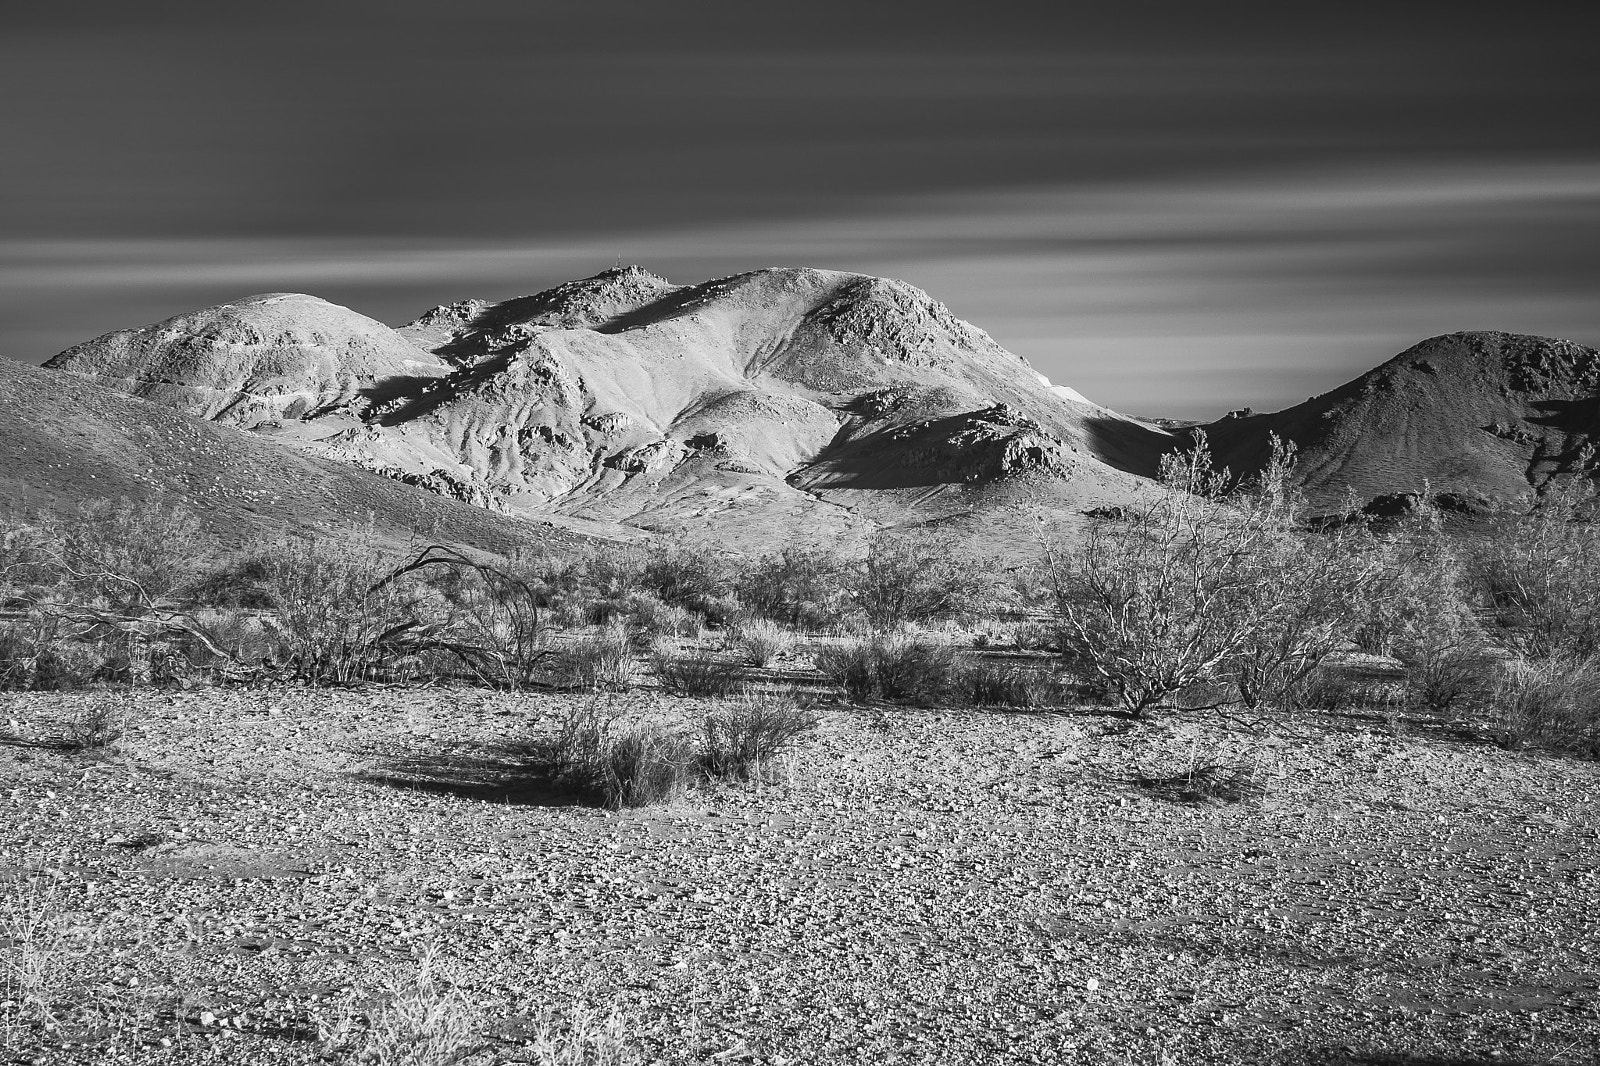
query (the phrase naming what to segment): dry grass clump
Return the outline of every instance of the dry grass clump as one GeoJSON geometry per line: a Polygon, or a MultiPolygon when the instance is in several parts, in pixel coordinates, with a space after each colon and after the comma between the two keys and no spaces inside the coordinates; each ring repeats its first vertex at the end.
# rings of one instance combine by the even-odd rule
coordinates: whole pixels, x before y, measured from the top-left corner
{"type": "Polygon", "coordinates": [[[635,1066],[644,1060],[627,1019],[615,1012],[603,1015],[596,1011],[579,1008],[564,1016],[544,1019],[521,1054],[530,1055],[533,1066],[635,1066]]]}
{"type": "Polygon", "coordinates": [[[1052,675],[1036,668],[979,661],[959,666],[953,671],[950,688],[953,698],[966,705],[979,708],[1000,708],[1033,709],[1051,705],[1061,700],[1062,688],[1052,675]]]}
{"type": "Polygon", "coordinates": [[[58,1027],[57,1002],[63,982],[73,966],[72,945],[57,883],[51,880],[29,881],[20,892],[0,900],[0,1034],[29,1024],[51,1032],[58,1027]]]}
{"type": "Polygon", "coordinates": [[[774,661],[792,653],[798,642],[798,637],[792,632],[770,619],[756,617],[743,619],[732,628],[732,641],[742,649],[749,664],[758,668],[765,668],[774,661]]]}
{"type": "Polygon", "coordinates": [[[799,704],[793,695],[752,694],[729,703],[706,716],[703,723],[704,762],[707,772],[716,777],[748,780],[761,778],[775,759],[793,748],[817,729],[820,719],[813,711],[799,704]]]}
{"type": "Polygon", "coordinates": [[[552,682],[560,687],[585,690],[619,691],[629,689],[637,679],[634,642],[628,631],[620,626],[607,626],[597,632],[578,639],[560,650],[553,656],[548,671],[552,682]]]}
{"type": "Polygon", "coordinates": [[[740,665],[709,650],[699,650],[683,653],[662,649],[653,654],[653,666],[664,690],[682,696],[709,698],[721,698],[733,694],[742,685],[744,672],[740,665]]]}
{"type": "Polygon", "coordinates": [[[652,723],[621,729],[617,715],[605,713],[596,701],[570,707],[560,719],[556,733],[533,744],[533,758],[552,782],[582,799],[614,809],[652,805],[672,801],[681,795],[692,779],[696,756],[692,743],[680,733],[652,723]]]}
{"type": "Polygon", "coordinates": [[[108,750],[126,734],[126,716],[118,705],[108,700],[98,699],[81,707],[65,720],[58,734],[53,739],[53,746],[60,750],[84,754],[94,754],[108,750]]]}
{"type": "Polygon", "coordinates": [[[930,705],[937,704],[947,697],[957,660],[957,650],[949,645],[903,633],[891,633],[819,648],[815,656],[817,668],[840,688],[853,702],[867,702],[874,699],[930,705]]]}
{"type": "Polygon", "coordinates": [[[1589,660],[1576,664],[1559,661],[1510,663],[1501,671],[1491,694],[1490,735],[1502,746],[1513,749],[1536,745],[1560,748],[1591,756],[1600,756],[1600,662],[1589,660]]]}
{"type": "Polygon", "coordinates": [[[692,779],[696,760],[696,753],[692,742],[680,733],[657,725],[645,725],[636,727],[611,739],[604,753],[600,786],[607,807],[614,809],[643,807],[670,803],[682,797],[692,779]]]}

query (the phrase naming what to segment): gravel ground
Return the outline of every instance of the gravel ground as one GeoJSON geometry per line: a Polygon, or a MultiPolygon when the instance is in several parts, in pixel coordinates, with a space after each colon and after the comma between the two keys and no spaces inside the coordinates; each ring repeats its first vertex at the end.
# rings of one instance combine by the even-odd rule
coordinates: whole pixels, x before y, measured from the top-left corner
{"type": "MultiPolygon", "coordinates": [[[[639,1062],[880,1063],[1600,1062],[1597,764],[1470,744],[1433,727],[1301,715],[1247,750],[1268,786],[1264,800],[1237,804],[1176,802],[1134,781],[1245,743],[1213,721],[1132,726],[1105,715],[828,709],[820,733],[773,784],[701,786],[672,808],[611,813],[570,805],[530,778],[511,741],[545,729],[574,696],[425,688],[338,691],[271,688],[125,694],[12,694],[0,698],[12,742],[0,747],[0,959],[45,961],[33,985],[61,1025],[46,1031],[13,980],[0,1019],[3,1053],[19,1062],[302,1062],[357,1057],[318,1039],[346,1016],[376,1011],[384,978],[406,979],[428,947],[491,1043],[477,1061],[540,1062],[539,1041],[592,1035],[591,1062],[606,1039],[634,1047],[639,1062]],[[133,724],[113,754],[91,759],[35,745],[78,708],[115,699],[133,724]]],[[[693,719],[708,705],[643,693],[595,697],[628,714],[693,719]]]]}

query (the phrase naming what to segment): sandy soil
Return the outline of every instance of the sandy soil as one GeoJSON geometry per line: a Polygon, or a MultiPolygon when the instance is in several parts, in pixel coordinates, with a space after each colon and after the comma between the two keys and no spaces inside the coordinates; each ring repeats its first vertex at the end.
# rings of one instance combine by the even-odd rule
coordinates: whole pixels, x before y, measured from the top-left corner
{"type": "MultiPolygon", "coordinates": [[[[760,787],[702,786],[673,808],[612,813],[568,805],[530,778],[513,742],[546,728],[569,696],[423,688],[335,692],[279,689],[0,696],[0,881],[0,954],[21,958],[20,916],[42,913],[55,968],[39,982],[62,1028],[44,1032],[17,1001],[0,1010],[5,1053],[20,1062],[312,1062],[325,1053],[317,1031],[373,1004],[384,973],[407,975],[426,944],[480,1019],[490,1044],[482,1061],[540,1062],[531,1041],[609,1016],[642,1062],[877,1063],[1596,1062],[1600,861],[1595,764],[1473,745],[1433,725],[1300,716],[1248,751],[1270,783],[1264,801],[1239,805],[1174,803],[1133,782],[1243,743],[1216,725],[1197,721],[1133,727],[1098,713],[1016,714],[828,707],[821,732],[787,769],[787,781],[760,787]],[[114,755],[93,760],[33,745],[87,701],[120,702],[134,723],[114,755]]],[[[633,714],[693,719],[707,706],[643,693],[597,697],[633,714]]]]}

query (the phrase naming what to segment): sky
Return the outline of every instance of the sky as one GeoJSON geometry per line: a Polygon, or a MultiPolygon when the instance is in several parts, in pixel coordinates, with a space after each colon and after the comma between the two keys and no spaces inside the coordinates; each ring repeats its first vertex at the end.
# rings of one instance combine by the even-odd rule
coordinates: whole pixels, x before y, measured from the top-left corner
{"type": "Polygon", "coordinates": [[[1364,4],[843,2],[282,0],[274,4],[7,0],[0,20],[0,356],[38,363],[78,340],[260,291],[307,291],[398,326],[439,302],[509,298],[634,261],[683,284],[770,265],[809,265],[899,277],[925,289],[1056,381],[1116,409],[1149,416],[1214,417],[1233,407],[1278,408],[1331,388],[1431,334],[1493,328],[1600,343],[1600,82],[1575,5],[1364,4]]]}

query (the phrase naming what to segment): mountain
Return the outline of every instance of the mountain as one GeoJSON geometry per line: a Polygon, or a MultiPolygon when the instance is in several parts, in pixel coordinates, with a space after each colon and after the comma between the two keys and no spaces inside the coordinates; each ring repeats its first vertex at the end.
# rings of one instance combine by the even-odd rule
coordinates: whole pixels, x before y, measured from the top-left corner
{"type": "Polygon", "coordinates": [[[852,538],[885,524],[1013,515],[1041,508],[1071,511],[1126,502],[1175,440],[1166,430],[1107,411],[1050,382],[930,296],[902,282],[834,271],[777,268],[681,287],[637,267],[625,267],[503,303],[470,300],[437,307],[397,330],[313,297],[281,294],[252,297],[89,341],[60,354],[47,365],[225,425],[251,429],[314,455],[357,466],[496,512],[713,537],[728,545],[762,546],[803,535],[819,539],[852,538]]]}
{"type": "Polygon", "coordinates": [[[1273,414],[1237,413],[1204,427],[1217,461],[1238,472],[1258,470],[1267,457],[1272,433],[1297,444],[1299,476],[1313,503],[1326,508],[1340,505],[1348,491],[1363,499],[1428,489],[1487,500],[1523,499],[1552,477],[1596,468],[1587,450],[1600,442],[1600,351],[1571,341],[1496,332],[1460,332],[1425,340],[1371,371],[1330,392],[1273,414]]]}
{"type": "Polygon", "coordinates": [[[237,543],[254,536],[344,532],[370,528],[382,539],[397,546],[417,538],[505,553],[529,543],[574,543],[577,538],[564,530],[495,514],[279,444],[258,434],[211,422],[55,371],[0,359],[0,511],[19,518],[40,510],[67,510],[81,501],[99,498],[155,499],[184,505],[225,542],[237,543]]]}

